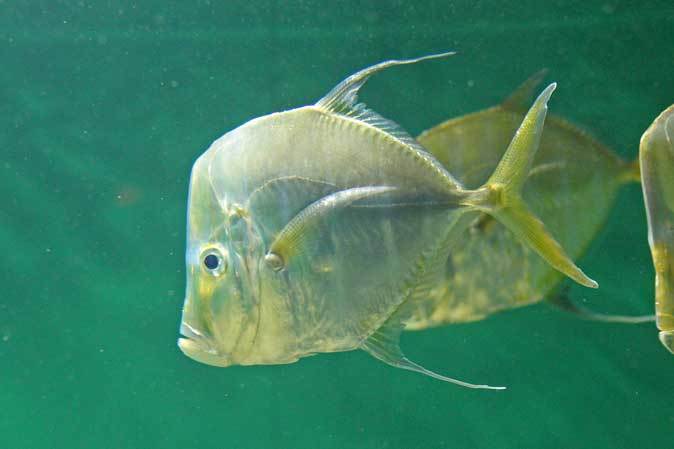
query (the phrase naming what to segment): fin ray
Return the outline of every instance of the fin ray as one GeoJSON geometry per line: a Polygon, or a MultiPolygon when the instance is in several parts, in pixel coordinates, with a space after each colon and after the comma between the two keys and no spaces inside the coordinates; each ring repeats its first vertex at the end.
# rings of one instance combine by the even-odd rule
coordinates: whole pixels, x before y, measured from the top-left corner
{"type": "MultiPolygon", "coordinates": [[[[411,148],[423,158],[435,165],[443,166],[406,131],[395,122],[382,116],[368,107],[365,103],[358,102],[358,91],[372,75],[387,68],[401,65],[412,64],[427,60],[447,57],[456,54],[452,52],[444,53],[434,54],[412,59],[400,60],[389,60],[366,68],[346,78],[316,103],[316,106],[328,112],[348,117],[378,129],[388,134],[406,146],[411,148]]],[[[447,180],[455,189],[461,185],[450,174],[446,173],[447,180]]]]}
{"type": "Polygon", "coordinates": [[[298,213],[318,198],[324,197],[339,190],[336,185],[313,179],[296,176],[285,176],[272,179],[266,182],[251,193],[244,207],[250,214],[256,217],[256,221],[263,230],[267,240],[271,239],[298,213]]]}
{"type": "Polygon", "coordinates": [[[464,387],[478,389],[488,389],[501,390],[506,388],[486,385],[473,384],[438,374],[410,360],[404,355],[399,346],[399,340],[400,334],[403,328],[403,324],[394,316],[362,343],[361,348],[374,357],[392,366],[403,369],[420,373],[439,380],[459,385],[464,387]]]}
{"type": "Polygon", "coordinates": [[[334,88],[324,97],[318,101],[316,105],[330,111],[341,113],[353,108],[358,104],[358,94],[359,90],[372,75],[387,68],[400,65],[412,64],[427,60],[447,57],[455,54],[455,52],[446,52],[444,53],[434,54],[411,59],[385,61],[361,70],[350,76],[340,83],[334,88]]]}
{"type": "Polygon", "coordinates": [[[292,218],[278,234],[270,246],[265,258],[275,270],[279,271],[287,266],[289,259],[295,255],[301,252],[302,248],[310,237],[313,230],[326,215],[335,210],[349,205],[358,200],[391,192],[396,188],[387,186],[372,186],[368,187],[356,187],[335,192],[312,203],[292,218]]]}
{"type": "Polygon", "coordinates": [[[457,238],[461,238],[463,232],[475,218],[476,211],[464,211],[453,217],[441,242],[422,254],[412,276],[414,281],[401,303],[385,323],[363,341],[361,348],[376,358],[392,366],[403,369],[420,373],[439,380],[470,388],[499,390],[506,388],[486,385],[477,385],[445,376],[434,372],[408,359],[403,353],[399,345],[400,335],[405,326],[404,321],[408,307],[413,307],[415,301],[422,300],[428,295],[430,290],[444,278],[444,262],[448,256],[449,249],[453,246],[457,238]]]}
{"type": "Polygon", "coordinates": [[[532,162],[539,146],[547,111],[547,103],[557,85],[553,82],[540,94],[525,116],[497,167],[484,186],[475,191],[467,203],[493,216],[510,230],[521,241],[528,245],[553,267],[582,285],[596,289],[599,285],[579,269],[566,253],[562,247],[549,233],[540,219],[533,214],[521,197],[522,187],[530,173],[532,162]]]}

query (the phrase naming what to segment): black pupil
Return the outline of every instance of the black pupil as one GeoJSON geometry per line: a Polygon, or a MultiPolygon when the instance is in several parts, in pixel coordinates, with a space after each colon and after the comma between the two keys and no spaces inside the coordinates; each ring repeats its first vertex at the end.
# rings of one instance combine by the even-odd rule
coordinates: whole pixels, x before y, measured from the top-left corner
{"type": "Polygon", "coordinates": [[[213,254],[210,254],[206,256],[204,260],[204,264],[208,269],[212,270],[217,268],[219,264],[219,260],[217,256],[213,254]]]}

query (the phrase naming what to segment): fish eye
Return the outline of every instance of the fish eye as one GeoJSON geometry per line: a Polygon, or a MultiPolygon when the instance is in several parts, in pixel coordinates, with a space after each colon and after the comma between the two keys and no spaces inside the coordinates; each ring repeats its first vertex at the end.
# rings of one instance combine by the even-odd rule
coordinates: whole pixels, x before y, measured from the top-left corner
{"type": "Polygon", "coordinates": [[[221,251],[217,248],[208,248],[202,253],[201,258],[202,264],[204,269],[213,275],[217,276],[226,272],[227,268],[227,262],[221,251]]]}
{"type": "Polygon", "coordinates": [[[212,254],[208,254],[204,259],[204,264],[208,269],[213,270],[219,267],[220,261],[218,257],[216,255],[212,254]]]}

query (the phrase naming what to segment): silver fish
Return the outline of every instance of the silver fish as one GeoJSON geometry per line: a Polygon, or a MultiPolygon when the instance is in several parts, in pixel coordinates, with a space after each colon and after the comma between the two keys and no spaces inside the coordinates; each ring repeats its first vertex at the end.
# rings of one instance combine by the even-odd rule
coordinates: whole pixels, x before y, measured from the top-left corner
{"type": "Polygon", "coordinates": [[[655,272],[655,298],[656,318],[660,341],[670,352],[674,353],[674,104],[660,114],[642,136],[639,151],[643,192],[648,222],[648,236],[655,272]]]}
{"type": "Polygon", "coordinates": [[[195,162],[191,174],[188,213],[187,286],[178,346],[188,357],[214,366],[290,363],[311,354],[360,349],[391,365],[472,388],[503,388],[470,384],[434,373],[406,358],[399,347],[399,335],[414,310],[414,303],[424,297],[429,287],[443,281],[447,252],[479,213],[490,214],[559,271],[585,286],[598,286],[575,265],[524,202],[520,194],[539,143],[549,99],[556,86],[552,83],[541,93],[521,123],[498,166],[484,185],[472,189],[466,188],[402,128],[358,102],[357,92],[372,74],[389,67],[449,56],[445,53],[407,60],[392,60],[369,67],[345,79],[316,104],[257,118],[223,135],[195,162]]]}

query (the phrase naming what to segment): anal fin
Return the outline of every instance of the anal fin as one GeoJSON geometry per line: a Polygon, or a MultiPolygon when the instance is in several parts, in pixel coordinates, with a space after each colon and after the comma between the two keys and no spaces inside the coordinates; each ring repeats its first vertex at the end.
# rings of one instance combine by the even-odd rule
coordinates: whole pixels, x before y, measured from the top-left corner
{"type": "Polygon", "coordinates": [[[429,370],[405,357],[399,345],[401,333],[405,326],[405,320],[409,315],[408,306],[413,306],[415,301],[424,300],[429,293],[430,289],[444,277],[445,269],[445,262],[449,251],[467,228],[474,220],[477,212],[471,211],[457,214],[449,223],[446,234],[439,244],[422,255],[417,263],[412,283],[403,301],[383,325],[361,343],[361,348],[376,358],[392,366],[403,369],[420,373],[439,380],[470,388],[502,390],[506,388],[486,385],[477,385],[441,375],[429,370]]]}
{"type": "Polygon", "coordinates": [[[438,374],[410,360],[405,356],[400,348],[399,343],[400,335],[404,326],[395,315],[362,343],[361,348],[374,357],[394,367],[416,372],[426,375],[439,380],[459,385],[468,388],[501,390],[506,388],[486,385],[473,384],[438,374]]]}

